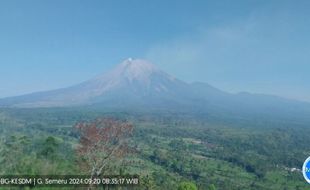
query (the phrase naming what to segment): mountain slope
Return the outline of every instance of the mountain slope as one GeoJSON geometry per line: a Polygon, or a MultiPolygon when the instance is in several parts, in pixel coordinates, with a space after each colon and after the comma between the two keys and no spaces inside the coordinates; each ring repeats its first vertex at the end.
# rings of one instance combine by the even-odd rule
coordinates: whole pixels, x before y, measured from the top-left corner
{"type": "Polygon", "coordinates": [[[260,118],[266,117],[293,118],[303,120],[309,118],[310,112],[310,104],[308,103],[291,100],[273,96],[246,93],[232,94],[224,92],[205,83],[200,82],[189,84],[177,79],[161,70],[147,61],[138,59],[127,59],[111,71],[79,84],[71,87],[56,90],[41,92],[15,97],[5,98],[0,100],[0,107],[24,107],[28,108],[43,107],[95,106],[102,109],[109,108],[124,109],[161,110],[166,110],[178,112],[201,113],[212,115],[225,115],[225,117],[232,117],[249,118],[253,116],[260,118]]]}
{"type": "Polygon", "coordinates": [[[127,59],[113,70],[107,73],[72,87],[49,91],[36,93],[17,97],[7,98],[0,100],[0,106],[15,107],[57,107],[79,105],[89,105],[111,99],[122,98],[127,101],[136,99],[140,101],[143,100],[147,101],[146,98],[157,99],[169,99],[177,96],[181,96],[189,85],[173,77],[162,71],[152,64],[143,60],[137,60],[127,59]]]}

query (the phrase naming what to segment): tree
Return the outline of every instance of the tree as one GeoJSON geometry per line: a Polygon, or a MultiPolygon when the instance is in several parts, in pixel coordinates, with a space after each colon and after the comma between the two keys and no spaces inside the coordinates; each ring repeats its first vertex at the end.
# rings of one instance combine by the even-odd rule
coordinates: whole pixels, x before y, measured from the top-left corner
{"type": "Polygon", "coordinates": [[[40,154],[44,156],[46,159],[50,159],[55,160],[53,159],[57,158],[57,150],[59,145],[55,138],[50,136],[49,137],[48,136],[43,144],[42,150],[41,150],[40,154]]]}
{"type": "Polygon", "coordinates": [[[23,155],[24,154],[26,145],[30,142],[27,136],[17,136],[13,135],[7,138],[1,137],[0,142],[1,147],[0,148],[0,163],[2,167],[0,174],[18,174],[23,171],[20,171],[22,165],[23,166],[24,165],[22,159],[24,158],[23,155]]]}
{"type": "Polygon", "coordinates": [[[152,176],[148,175],[144,176],[141,178],[141,184],[143,188],[143,190],[154,190],[156,187],[155,182],[152,176]]]}
{"type": "Polygon", "coordinates": [[[208,190],[216,190],[216,188],[214,184],[212,184],[208,186],[208,190]]]}
{"type": "Polygon", "coordinates": [[[178,190],[197,190],[197,186],[193,183],[189,182],[181,182],[179,186],[178,185],[178,190]]]}
{"type": "Polygon", "coordinates": [[[80,143],[77,149],[78,155],[82,158],[83,162],[81,164],[82,168],[86,170],[92,177],[107,174],[106,172],[109,171],[109,167],[118,160],[122,160],[122,159],[129,150],[127,143],[128,138],[132,133],[133,129],[133,125],[126,122],[123,122],[112,119],[97,119],[96,121],[88,123],[79,123],[74,127],[79,130],[80,134],[80,143]]]}

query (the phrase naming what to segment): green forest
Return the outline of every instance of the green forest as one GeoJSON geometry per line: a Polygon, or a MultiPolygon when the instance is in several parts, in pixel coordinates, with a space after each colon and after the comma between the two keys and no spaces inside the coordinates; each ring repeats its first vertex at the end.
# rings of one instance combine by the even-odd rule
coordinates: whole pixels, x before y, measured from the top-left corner
{"type": "MultiPolygon", "coordinates": [[[[305,190],[310,187],[304,180],[300,170],[305,158],[310,154],[310,150],[308,145],[310,128],[297,124],[266,121],[255,122],[239,119],[234,121],[228,120],[207,119],[205,115],[191,115],[172,113],[149,113],[104,111],[88,109],[59,108],[49,109],[12,109],[0,109],[0,124],[1,136],[0,151],[1,175],[123,175],[139,175],[139,185],[133,186],[120,186],[114,185],[99,187],[90,187],[94,189],[125,189],[158,190],[162,189],[191,190],[240,190],[244,189],[253,190],[305,190]],[[110,136],[102,139],[105,144],[93,145],[90,140],[97,138],[96,134],[111,134],[119,140],[109,141],[110,136]],[[105,163],[104,167],[90,171],[89,155],[93,159],[108,159],[99,161],[105,163]],[[114,126],[109,130],[102,130],[97,122],[101,119],[109,119],[114,122],[107,125],[114,126]],[[96,153],[89,151],[94,146],[100,147],[96,153]],[[123,139],[127,140],[119,146],[115,146],[123,139]],[[81,126],[83,130],[78,130],[76,126],[81,126]]],[[[25,186],[13,187],[0,186],[0,189],[56,189],[56,187],[29,187],[25,186]]],[[[59,189],[76,189],[76,187],[63,187],[59,189]]]]}

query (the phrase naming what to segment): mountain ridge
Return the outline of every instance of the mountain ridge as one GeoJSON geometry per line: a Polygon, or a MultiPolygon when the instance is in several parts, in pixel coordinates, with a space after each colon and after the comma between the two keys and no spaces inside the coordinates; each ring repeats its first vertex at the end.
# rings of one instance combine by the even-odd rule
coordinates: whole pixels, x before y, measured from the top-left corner
{"type": "Polygon", "coordinates": [[[69,87],[47,91],[37,92],[19,96],[0,99],[0,106],[17,107],[40,107],[67,106],[92,103],[86,101],[92,98],[104,95],[104,94],[119,88],[126,88],[131,85],[130,89],[126,89],[126,91],[137,91],[136,94],[140,93],[145,94],[150,90],[160,92],[166,91],[170,90],[166,87],[167,83],[175,82],[178,85],[185,85],[186,83],[177,79],[161,70],[149,62],[141,59],[134,59],[129,58],[118,65],[112,70],[106,73],[96,76],[96,77],[81,83],[69,87]],[[61,101],[63,98],[64,102],[61,101]]]}
{"type": "Polygon", "coordinates": [[[65,88],[48,91],[34,93],[20,96],[0,99],[0,107],[26,108],[88,106],[96,106],[104,109],[108,107],[123,109],[125,108],[138,109],[170,110],[174,111],[197,112],[212,114],[233,114],[242,115],[257,114],[258,116],[267,115],[274,115],[280,113],[284,116],[302,116],[303,118],[310,114],[310,104],[299,101],[291,100],[275,96],[245,93],[232,94],[218,89],[206,83],[199,82],[191,83],[184,82],[161,70],[156,66],[145,60],[128,58],[109,72],[104,73],[84,82],[65,88]]]}

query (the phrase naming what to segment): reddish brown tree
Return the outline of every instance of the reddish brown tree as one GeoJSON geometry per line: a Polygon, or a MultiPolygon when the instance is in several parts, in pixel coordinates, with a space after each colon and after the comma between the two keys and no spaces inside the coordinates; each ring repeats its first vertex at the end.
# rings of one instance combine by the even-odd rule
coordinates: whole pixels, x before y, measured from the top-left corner
{"type": "Polygon", "coordinates": [[[108,169],[110,165],[124,158],[125,154],[127,154],[129,149],[127,144],[128,138],[132,133],[133,129],[133,125],[127,122],[123,122],[112,119],[97,119],[96,121],[87,123],[79,123],[74,127],[79,130],[80,134],[80,142],[78,147],[77,152],[80,158],[84,161],[80,164],[82,168],[86,169],[89,174],[90,172],[91,177],[103,175],[107,174],[108,169]]]}

